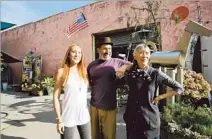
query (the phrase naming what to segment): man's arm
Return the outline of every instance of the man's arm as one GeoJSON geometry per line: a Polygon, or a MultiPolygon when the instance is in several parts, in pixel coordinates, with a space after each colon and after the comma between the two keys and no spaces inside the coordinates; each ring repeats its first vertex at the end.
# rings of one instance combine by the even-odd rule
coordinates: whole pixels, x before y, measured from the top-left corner
{"type": "Polygon", "coordinates": [[[134,63],[129,63],[125,65],[122,65],[118,70],[128,71],[132,68],[133,64],[134,63]]]}
{"type": "Polygon", "coordinates": [[[87,76],[89,85],[89,89],[92,83],[90,72],[91,64],[89,64],[87,68],[87,76]]]}
{"type": "Polygon", "coordinates": [[[121,59],[120,58],[120,63],[121,63],[119,68],[117,69],[116,70],[116,77],[121,79],[122,78],[124,77],[125,72],[130,70],[132,67],[133,65],[134,64],[128,61],[125,61],[121,59]]]}

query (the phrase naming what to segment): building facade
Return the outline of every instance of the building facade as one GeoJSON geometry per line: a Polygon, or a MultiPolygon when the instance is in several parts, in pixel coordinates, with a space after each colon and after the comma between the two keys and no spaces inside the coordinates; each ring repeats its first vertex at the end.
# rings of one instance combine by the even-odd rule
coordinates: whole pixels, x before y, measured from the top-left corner
{"type": "MultiPolygon", "coordinates": [[[[24,57],[29,50],[36,48],[36,55],[41,55],[43,60],[42,75],[54,75],[59,65],[63,58],[68,47],[72,44],[77,44],[82,47],[86,60],[87,64],[95,59],[95,46],[96,38],[100,36],[111,36],[117,41],[116,46],[128,45],[124,38],[124,34],[131,33],[132,30],[129,30],[129,22],[131,27],[135,26],[136,22],[134,19],[135,13],[131,7],[140,7],[145,6],[145,3],[141,1],[119,1],[115,2],[98,2],[91,4],[69,11],[60,13],[36,22],[30,23],[1,33],[1,39],[2,41],[1,45],[3,50],[17,57],[24,57]],[[66,31],[69,25],[74,23],[75,19],[80,13],[84,14],[88,23],[88,27],[87,27],[68,38],[66,35],[66,31]],[[123,36],[119,38],[118,36],[123,36]]],[[[197,6],[201,6],[201,15],[202,21],[211,20],[212,6],[212,2],[208,1],[195,2],[193,1],[188,2],[180,1],[181,2],[169,3],[164,3],[161,7],[161,9],[165,8],[168,12],[160,17],[166,17],[159,21],[162,38],[162,50],[177,50],[177,44],[184,30],[185,26],[189,19],[196,21],[198,20],[197,6]],[[169,19],[173,10],[180,6],[186,6],[189,10],[189,14],[187,18],[181,22],[177,23],[169,19]]],[[[21,73],[22,65],[18,63],[11,65],[14,74],[15,82],[19,83],[21,79],[21,73]]],[[[148,13],[144,11],[140,11],[137,15],[141,25],[145,24],[145,20],[148,15],[148,13]]],[[[212,22],[210,22],[206,26],[212,29],[212,22]]]]}

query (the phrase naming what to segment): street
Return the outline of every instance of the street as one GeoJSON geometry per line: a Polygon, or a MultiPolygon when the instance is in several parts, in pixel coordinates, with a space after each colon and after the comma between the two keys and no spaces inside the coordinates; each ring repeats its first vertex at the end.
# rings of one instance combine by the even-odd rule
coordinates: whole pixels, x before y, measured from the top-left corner
{"type": "MultiPolygon", "coordinates": [[[[52,96],[37,96],[39,97],[32,96],[28,96],[28,94],[21,92],[17,92],[7,91],[9,92],[5,92],[1,93],[1,139],[59,139],[60,137],[58,133],[56,131],[56,125],[55,114],[53,110],[53,103],[52,96]]],[[[125,125],[123,121],[122,115],[123,115],[124,108],[120,108],[118,113],[117,114],[117,139],[126,139],[125,125]]],[[[78,133],[76,131],[76,139],[79,139],[78,133]]],[[[89,94],[88,96],[88,102],[89,100],[89,94]]]]}

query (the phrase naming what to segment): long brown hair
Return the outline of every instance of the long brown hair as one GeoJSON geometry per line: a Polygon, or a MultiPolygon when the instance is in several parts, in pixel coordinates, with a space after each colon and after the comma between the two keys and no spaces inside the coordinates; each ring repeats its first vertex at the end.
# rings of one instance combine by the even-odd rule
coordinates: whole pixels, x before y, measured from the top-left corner
{"type": "MultiPolygon", "coordinates": [[[[67,78],[69,74],[71,63],[69,56],[72,49],[72,47],[76,46],[80,47],[78,45],[74,44],[70,46],[66,52],[64,59],[63,59],[61,67],[64,69],[63,76],[62,74],[63,82],[62,87],[64,87],[65,86],[67,82],[67,78]]],[[[82,52],[82,56],[80,61],[77,65],[78,72],[81,78],[87,83],[86,67],[85,66],[85,58],[83,52],[82,52]]],[[[82,49],[80,50],[82,51],[82,49]]]]}

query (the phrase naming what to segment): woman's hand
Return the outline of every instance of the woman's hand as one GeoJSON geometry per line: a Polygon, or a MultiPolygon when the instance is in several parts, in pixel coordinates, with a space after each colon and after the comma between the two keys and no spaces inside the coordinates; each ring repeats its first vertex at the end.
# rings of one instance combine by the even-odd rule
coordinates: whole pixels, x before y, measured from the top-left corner
{"type": "Polygon", "coordinates": [[[64,134],[64,124],[62,122],[58,122],[57,125],[57,132],[60,134],[64,134]]]}
{"type": "Polygon", "coordinates": [[[162,99],[161,96],[158,96],[151,102],[156,105],[157,103],[158,105],[158,102],[162,99]]]}

